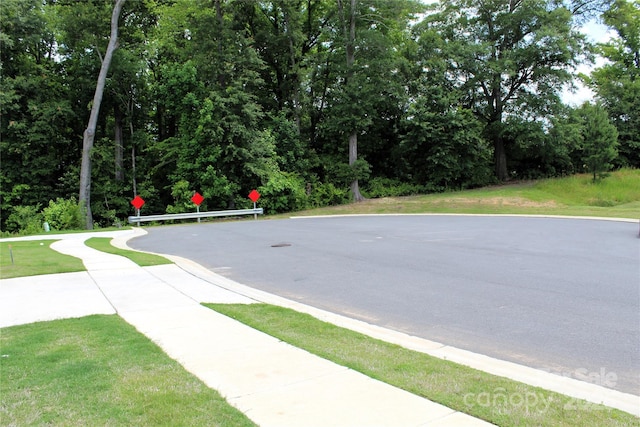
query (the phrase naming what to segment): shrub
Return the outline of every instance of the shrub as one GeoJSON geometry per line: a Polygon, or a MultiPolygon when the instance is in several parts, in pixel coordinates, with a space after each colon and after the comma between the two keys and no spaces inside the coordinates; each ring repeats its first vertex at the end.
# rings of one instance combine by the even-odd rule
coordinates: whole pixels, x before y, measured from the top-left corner
{"type": "Polygon", "coordinates": [[[190,183],[185,180],[181,180],[173,184],[171,194],[175,203],[166,207],[166,213],[171,214],[190,212],[195,210],[193,202],[190,199],[194,193],[190,187],[190,183]]]}
{"type": "Polygon", "coordinates": [[[44,221],[48,222],[51,229],[58,230],[66,230],[79,229],[83,228],[83,221],[79,204],[74,198],[68,199],[57,198],[56,201],[50,200],[48,206],[43,209],[44,221]]]}
{"type": "Polygon", "coordinates": [[[372,198],[405,196],[418,194],[426,192],[426,188],[422,186],[399,181],[397,180],[386,178],[378,177],[370,180],[363,190],[364,194],[368,197],[372,198]]]}
{"type": "Polygon", "coordinates": [[[361,158],[356,160],[353,164],[349,165],[348,163],[341,162],[337,162],[332,158],[328,157],[324,159],[327,163],[326,164],[327,175],[330,181],[335,182],[339,185],[349,186],[354,180],[367,180],[371,173],[371,165],[365,160],[361,158]]]}
{"type": "Polygon", "coordinates": [[[40,212],[40,205],[34,206],[16,206],[12,208],[12,212],[8,217],[6,221],[6,231],[13,233],[28,234],[35,234],[41,232],[43,229],[43,217],[40,212]]]}
{"type": "Polygon", "coordinates": [[[265,185],[259,187],[258,192],[261,194],[260,205],[264,208],[265,212],[271,214],[299,210],[306,207],[306,195],[304,185],[301,179],[297,174],[284,172],[278,172],[271,175],[265,185]]]}
{"type": "Polygon", "coordinates": [[[332,183],[320,183],[313,185],[309,185],[308,192],[309,199],[308,200],[310,207],[320,207],[336,205],[346,203],[349,199],[349,193],[348,189],[338,188],[332,183]]]}
{"type": "Polygon", "coordinates": [[[238,193],[240,189],[238,184],[232,182],[223,174],[210,165],[206,169],[206,170],[201,179],[203,194],[205,201],[202,208],[206,210],[207,203],[210,209],[227,209],[230,203],[238,193]]]}

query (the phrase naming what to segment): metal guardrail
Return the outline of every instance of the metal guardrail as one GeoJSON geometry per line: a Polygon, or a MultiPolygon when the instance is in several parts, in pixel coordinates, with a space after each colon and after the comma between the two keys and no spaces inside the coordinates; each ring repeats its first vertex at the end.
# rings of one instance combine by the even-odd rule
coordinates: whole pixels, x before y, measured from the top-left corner
{"type": "Polygon", "coordinates": [[[231,210],[219,211],[197,212],[189,213],[167,214],[140,216],[128,216],[128,222],[132,224],[139,224],[142,222],[190,219],[197,219],[209,217],[224,217],[229,216],[254,215],[254,217],[258,214],[263,214],[263,208],[256,208],[252,209],[231,210]]]}

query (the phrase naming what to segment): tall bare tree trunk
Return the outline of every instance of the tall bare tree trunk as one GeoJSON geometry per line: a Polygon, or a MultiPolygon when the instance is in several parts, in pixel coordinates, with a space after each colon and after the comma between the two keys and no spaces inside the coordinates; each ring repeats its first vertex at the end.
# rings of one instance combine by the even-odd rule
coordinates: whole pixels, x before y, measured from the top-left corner
{"type": "MultiPolygon", "coordinates": [[[[355,26],[356,0],[350,0],[350,7],[348,21],[348,26],[345,18],[343,0],[337,0],[339,10],[342,20],[346,46],[347,75],[346,79],[349,80],[353,73],[353,65],[355,62],[355,26]]],[[[357,129],[353,129],[349,137],[349,165],[351,166],[357,161],[357,129]]],[[[350,185],[352,196],[355,202],[366,200],[359,190],[358,179],[356,178],[350,185]]]]}
{"type": "Polygon", "coordinates": [[[137,191],[136,168],[136,152],[135,147],[134,128],[133,121],[134,111],[134,107],[135,103],[133,97],[129,99],[128,106],[128,113],[130,118],[129,122],[129,126],[131,142],[131,151],[132,173],[132,182],[133,198],[138,195],[137,191]]]}
{"type": "Polygon", "coordinates": [[[86,229],[93,229],[93,221],[90,204],[91,182],[91,153],[94,141],[97,122],[104,89],[107,74],[113,54],[117,47],[118,41],[118,21],[123,4],[126,0],[116,0],[114,6],[111,19],[111,32],[108,46],[101,67],[95,91],[88,125],[84,132],[83,139],[83,145],[80,178],[79,202],[85,221],[85,225],[86,229]]]}
{"type": "MultiPolygon", "coordinates": [[[[225,40],[224,25],[224,17],[221,0],[215,0],[216,18],[218,22],[219,28],[220,36],[217,43],[218,57],[218,61],[223,61],[222,57],[223,49],[223,44],[225,40]]],[[[225,74],[219,69],[218,81],[221,88],[225,89],[226,85],[226,81],[225,74]]]]}
{"type": "Polygon", "coordinates": [[[288,38],[291,64],[291,68],[293,71],[292,83],[293,87],[293,108],[295,116],[295,121],[297,134],[300,135],[301,131],[301,117],[300,88],[300,82],[298,65],[296,59],[293,30],[291,25],[288,7],[283,4],[282,8],[284,16],[285,30],[288,38]]]}
{"type": "Polygon", "coordinates": [[[114,131],[115,147],[114,160],[115,174],[114,176],[116,181],[124,181],[124,154],[123,131],[123,115],[117,103],[114,106],[114,125],[115,129],[114,131]]]}

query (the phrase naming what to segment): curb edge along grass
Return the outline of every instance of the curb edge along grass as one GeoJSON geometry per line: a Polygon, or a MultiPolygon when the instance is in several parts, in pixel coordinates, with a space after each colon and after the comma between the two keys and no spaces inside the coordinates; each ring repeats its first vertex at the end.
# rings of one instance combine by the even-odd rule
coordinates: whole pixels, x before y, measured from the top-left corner
{"type": "MultiPolygon", "coordinates": [[[[161,254],[189,273],[212,284],[260,302],[288,308],[311,315],[316,318],[353,331],[441,359],[447,360],[491,374],[503,377],[593,403],[605,405],[640,417],[640,397],[601,386],[554,374],[511,362],[504,361],[385,328],[323,310],[243,285],[209,270],[195,262],[178,256],[161,254]]],[[[125,244],[133,236],[123,236],[115,244],[134,250],[125,244]]],[[[625,222],[638,222],[630,219],[619,219],[625,222]]],[[[359,216],[355,215],[327,215],[327,217],[338,216],[359,216]]],[[[597,218],[579,217],[576,219],[599,219],[597,218]]],[[[142,229],[139,235],[147,234],[142,229]]],[[[452,214],[456,215],[473,215],[471,214],[452,214]]],[[[539,217],[557,217],[544,215],[539,217]]],[[[374,216],[379,214],[364,214],[374,216]]],[[[425,214],[429,215],[443,215],[441,214],[425,214]]],[[[556,218],[569,218],[559,216],[556,218]]]]}

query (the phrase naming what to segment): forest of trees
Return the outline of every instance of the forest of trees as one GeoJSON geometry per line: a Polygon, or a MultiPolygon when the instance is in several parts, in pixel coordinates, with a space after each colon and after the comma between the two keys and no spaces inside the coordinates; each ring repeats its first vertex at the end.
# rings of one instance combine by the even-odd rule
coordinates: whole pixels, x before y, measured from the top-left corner
{"type": "Polygon", "coordinates": [[[109,44],[115,4],[120,3],[116,49],[109,65],[89,156],[89,225],[111,226],[135,212],[129,201],[138,194],[146,200],[143,214],[194,211],[189,199],[196,190],[205,197],[202,209],[249,208],[248,192],[256,187],[262,195],[260,204],[268,214],[388,195],[401,195],[471,188],[514,179],[530,179],[588,172],[596,176],[609,168],[640,167],[640,0],[294,0],[1,0],[0,5],[0,186],[1,230],[17,231],[44,209],[79,201],[84,136],[93,106],[97,80],[109,44]],[[561,92],[580,81],[597,94],[592,102],[577,106],[563,104],[561,92]],[[606,25],[613,37],[604,44],[593,45],[579,28],[591,20],[606,25]],[[579,65],[592,64],[596,58],[606,59],[588,75],[576,75],[579,65]]]}

